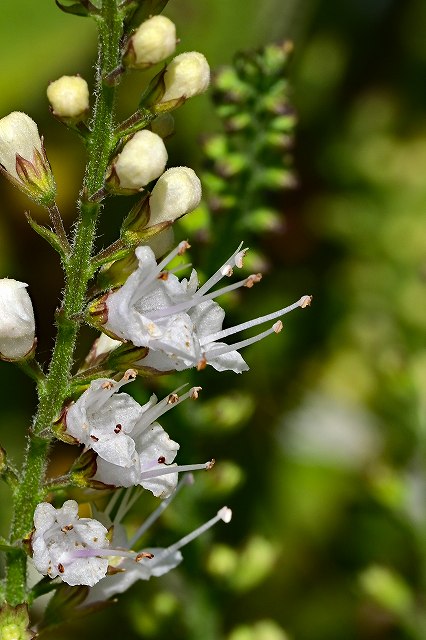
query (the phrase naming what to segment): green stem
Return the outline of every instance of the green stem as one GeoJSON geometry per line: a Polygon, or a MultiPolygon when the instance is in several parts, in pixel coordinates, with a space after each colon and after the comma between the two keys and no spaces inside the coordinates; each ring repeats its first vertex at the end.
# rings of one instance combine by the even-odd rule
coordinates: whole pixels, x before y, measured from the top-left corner
{"type": "MultiPolygon", "coordinates": [[[[89,203],[88,196],[103,187],[103,179],[114,143],[114,108],[116,88],[107,85],[102,81],[120,62],[120,40],[122,33],[122,15],[118,9],[116,0],[102,0],[102,16],[98,20],[99,33],[98,62],[95,93],[96,99],[92,123],[92,131],[87,141],[88,157],[74,240],[66,266],[66,282],[62,306],[56,317],[58,331],[49,371],[42,388],[39,388],[39,406],[28,441],[22,472],[22,480],[16,491],[10,538],[11,543],[18,543],[31,533],[34,510],[43,497],[43,487],[49,450],[52,438],[40,437],[47,433],[60,412],[70,390],[71,371],[74,361],[74,351],[89,280],[92,274],[91,261],[98,217],[100,212],[100,203],[89,203]]],[[[24,602],[27,596],[26,577],[26,554],[21,547],[15,552],[8,554],[7,565],[6,599],[12,606],[24,602]]]]}

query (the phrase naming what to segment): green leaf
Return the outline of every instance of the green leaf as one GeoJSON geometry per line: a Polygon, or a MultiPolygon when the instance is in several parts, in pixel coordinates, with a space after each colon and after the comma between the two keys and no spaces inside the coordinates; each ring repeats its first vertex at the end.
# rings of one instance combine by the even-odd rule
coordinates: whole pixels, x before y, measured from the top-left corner
{"type": "Polygon", "coordinates": [[[28,212],[25,213],[28,222],[32,228],[37,233],[49,243],[61,256],[65,262],[66,254],[58,235],[48,228],[44,226],[39,224],[33,220],[28,212]]]}

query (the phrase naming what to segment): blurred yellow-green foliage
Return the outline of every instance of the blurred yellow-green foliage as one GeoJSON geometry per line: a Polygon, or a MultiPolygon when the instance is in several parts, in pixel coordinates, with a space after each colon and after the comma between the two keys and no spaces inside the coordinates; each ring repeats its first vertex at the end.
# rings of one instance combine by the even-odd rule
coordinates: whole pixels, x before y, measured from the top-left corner
{"type": "MultiPolygon", "coordinates": [[[[426,637],[426,257],[426,7],[424,0],[171,0],[165,13],[177,22],[181,50],[203,50],[213,67],[229,63],[237,50],[249,50],[277,39],[292,38],[296,47],[289,77],[299,121],[294,149],[298,188],[279,197],[283,229],[258,237],[258,245],[270,267],[261,285],[230,304],[230,314],[236,322],[271,311],[307,292],[315,297],[310,310],[289,315],[282,333],[245,351],[251,371],[240,376],[206,371],[199,375],[204,392],[196,406],[182,406],[179,420],[165,422],[171,436],[180,442],[185,463],[217,457],[217,467],[180,495],[155,532],[155,544],[166,544],[196,526],[225,502],[234,509],[230,526],[217,528],[185,550],[183,567],[168,576],[135,586],[115,606],[87,619],[72,622],[61,638],[104,638],[192,640],[401,640],[426,637]]],[[[3,0],[0,5],[0,114],[23,109],[38,121],[59,187],[59,204],[70,227],[85,158],[79,142],[49,115],[45,93],[46,83],[65,73],[91,77],[95,60],[95,30],[90,21],[60,13],[53,0],[3,0]]],[[[29,207],[39,221],[46,215],[1,181],[0,272],[28,283],[37,310],[40,358],[47,361],[53,338],[52,317],[61,287],[61,273],[54,253],[28,229],[22,212],[29,207]]],[[[36,400],[30,383],[13,366],[1,363],[1,443],[17,460],[36,400]]],[[[176,135],[170,143],[171,162],[203,169],[200,138],[220,128],[207,96],[185,105],[176,116],[176,135]]],[[[137,74],[125,79],[120,105],[123,116],[133,111],[141,85],[137,74]]],[[[100,234],[100,245],[115,234],[125,210],[122,198],[117,208],[109,207],[100,234]]],[[[6,532],[8,513],[8,493],[1,487],[1,534],[6,532]]],[[[134,521],[148,514],[155,501],[144,499],[134,521]]],[[[166,394],[172,388],[171,380],[156,382],[166,394]]]]}

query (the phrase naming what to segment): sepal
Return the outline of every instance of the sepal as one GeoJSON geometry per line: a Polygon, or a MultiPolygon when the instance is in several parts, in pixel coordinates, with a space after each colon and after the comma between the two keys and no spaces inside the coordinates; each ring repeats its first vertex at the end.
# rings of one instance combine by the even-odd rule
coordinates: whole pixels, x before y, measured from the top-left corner
{"type": "Polygon", "coordinates": [[[71,467],[69,474],[71,478],[92,478],[96,472],[97,468],[96,461],[97,455],[93,450],[89,449],[83,453],[76,459],[71,467]]]}
{"type": "Polygon", "coordinates": [[[36,634],[28,628],[30,623],[27,605],[23,604],[13,607],[6,603],[0,610],[0,638],[6,640],[10,639],[17,640],[32,640],[36,634]]]}
{"type": "Polygon", "coordinates": [[[161,13],[167,4],[169,0],[123,0],[120,4],[120,8],[124,9],[128,15],[126,21],[129,26],[136,26],[146,19],[153,15],[161,13]]]}
{"type": "Polygon", "coordinates": [[[61,256],[64,261],[66,258],[66,253],[64,249],[63,245],[60,239],[57,234],[46,227],[37,223],[30,215],[29,212],[25,212],[25,216],[28,222],[32,229],[52,246],[54,250],[58,252],[61,256]]]}
{"type": "Polygon", "coordinates": [[[165,102],[161,102],[166,90],[166,87],[164,77],[167,70],[167,66],[164,66],[159,73],[153,77],[143,93],[140,100],[139,105],[140,109],[146,108],[150,109],[153,113],[161,113],[170,111],[179,107],[185,102],[185,98],[181,97],[176,99],[165,102]]]}
{"type": "Polygon", "coordinates": [[[95,15],[99,15],[99,11],[96,6],[91,3],[90,0],[80,0],[72,4],[63,4],[58,0],[54,0],[59,9],[66,13],[79,16],[86,17],[90,16],[91,14],[95,15]]]}

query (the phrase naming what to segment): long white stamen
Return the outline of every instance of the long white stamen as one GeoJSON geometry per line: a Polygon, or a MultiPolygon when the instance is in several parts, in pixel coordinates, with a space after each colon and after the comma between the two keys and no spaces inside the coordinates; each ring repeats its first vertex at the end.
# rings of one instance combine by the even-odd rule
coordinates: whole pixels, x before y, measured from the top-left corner
{"type": "Polygon", "coordinates": [[[111,380],[106,380],[97,394],[92,400],[91,405],[91,412],[99,411],[104,404],[109,400],[111,396],[119,390],[123,386],[136,379],[137,375],[136,371],[129,369],[119,381],[111,380]]]}
{"type": "Polygon", "coordinates": [[[302,296],[298,301],[282,309],[264,316],[240,324],[202,338],[199,343],[202,345],[217,341],[239,332],[269,321],[277,319],[299,307],[303,308],[309,304],[310,296],[302,296]]]}
{"type": "Polygon", "coordinates": [[[229,523],[232,517],[232,511],[228,507],[224,507],[218,511],[217,515],[195,530],[191,533],[183,537],[182,539],[165,549],[152,560],[152,564],[156,564],[167,556],[172,554],[198,537],[221,520],[226,523],[229,523]]]}
{"type": "Polygon", "coordinates": [[[211,359],[229,352],[232,351],[237,351],[252,344],[261,340],[269,335],[273,333],[278,333],[282,329],[277,327],[278,323],[275,323],[271,328],[265,331],[245,340],[225,346],[217,348],[213,345],[212,349],[208,349],[208,359],[211,360],[211,359]]]}
{"type": "Polygon", "coordinates": [[[132,548],[136,543],[149,528],[161,515],[173,500],[182,488],[182,487],[193,483],[193,477],[191,473],[186,473],[179,482],[175,490],[167,499],[163,500],[160,504],[143,523],[138,529],[129,541],[129,548],[132,548]]]}
{"type": "Polygon", "coordinates": [[[168,411],[188,396],[188,394],[185,394],[180,397],[176,394],[189,383],[186,383],[175,390],[170,394],[144,412],[132,431],[132,437],[139,435],[149,427],[156,419],[168,411]]]}
{"type": "Polygon", "coordinates": [[[157,270],[159,274],[177,255],[182,255],[186,250],[190,248],[190,245],[185,241],[181,241],[177,247],[173,250],[157,265],[157,270]]]}
{"type": "Polygon", "coordinates": [[[114,519],[114,524],[120,523],[124,519],[125,515],[129,512],[132,507],[139,498],[142,492],[142,488],[138,487],[133,488],[125,489],[122,501],[117,511],[116,515],[114,519]]]}
{"type": "MultiPolygon", "coordinates": [[[[198,354],[198,357],[195,357],[191,354],[182,350],[177,348],[175,345],[171,345],[159,339],[153,339],[150,343],[153,349],[161,349],[172,358],[175,356],[190,361],[195,365],[199,362],[201,355],[202,354],[198,354]]],[[[197,342],[194,346],[198,347],[197,342]]]]}
{"type": "Polygon", "coordinates": [[[201,464],[187,465],[181,465],[159,466],[159,468],[141,473],[139,477],[140,480],[150,479],[156,477],[185,471],[186,472],[191,471],[204,470],[208,470],[212,468],[214,461],[210,461],[201,464]]]}
{"type": "Polygon", "coordinates": [[[191,299],[175,305],[172,305],[161,310],[147,313],[147,315],[151,320],[155,320],[167,316],[183,312],[189,309],[206,301],[215,299],[217,297],[246,285],[248,278],[245,279],[222,288],[200,297],[197,291],[191,299]]]}
{"type": "Polygon", "coordinates": [[[243,243],[241,243],[237,249],[230,257],[215,274],[202,285],[195,294],[197,297],[202,296],[218,282],[227,274],[225,272],[227,267],[232,267],[238,262],[237,266],[241,263],[239,258],[236,262],[235,258],[240,254],[243,243]]]}

